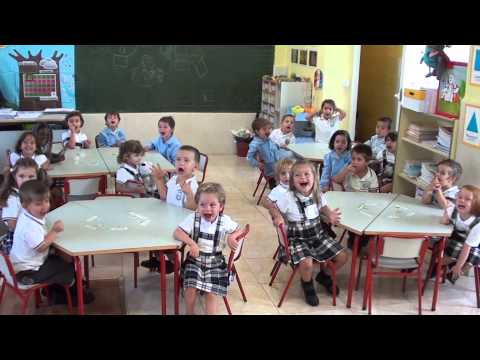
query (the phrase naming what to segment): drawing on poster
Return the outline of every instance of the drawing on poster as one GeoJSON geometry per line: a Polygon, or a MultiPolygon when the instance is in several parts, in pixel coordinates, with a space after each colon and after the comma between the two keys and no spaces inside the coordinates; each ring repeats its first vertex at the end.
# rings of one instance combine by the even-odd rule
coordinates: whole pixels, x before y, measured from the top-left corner
{"type": "Polygon", "coordinates": [[[468,105],[467,103],[465,113],[464,129],[463,140],[466,144],[477,147],[480,147],[479,118],[480,120],[480,107],[473,105],[468,105]]]}

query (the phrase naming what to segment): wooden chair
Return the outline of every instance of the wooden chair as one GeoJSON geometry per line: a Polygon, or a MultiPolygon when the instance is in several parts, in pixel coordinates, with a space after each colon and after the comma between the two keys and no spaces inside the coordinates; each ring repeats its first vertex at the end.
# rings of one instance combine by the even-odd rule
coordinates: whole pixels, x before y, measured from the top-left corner
{"type": "MultiPolygon", "coordinates": [[[[0,291],[0,305],[2,302],[6,287],[10,288],[19,297],[22,302],[21,310],[23,315],[27,313],[28,302],[33,293],[35,297],[35,303],[37,309],[41,302],[40,289],[45,288],[47,291],[47,296],[49,295],[48,290],[48,284],[42,283],[31,285],[25,285],[21,284],[17,281],[14,269],[9,257],[9,256],[0,251],[0,277],[3,281],[0,291]]],[[[70,290],[68,285],[63,285],[67,296],[68,310],[71,315],[72,313],[72,300],[70,290]]]]}
{"type": "Polygon", "coordinates": [[[370,239],[369,248],[367,274],[364,291],[363,309],[366,309],[368,302],[368,313],[372,314],[373,280],[373,276],[392,277],[398,277],[403,278],[403,291],[405,292],[407,277],[414,277],[417,279],[418,301],[418,314],[421,315],[422,311],[422,305],[423,279],[422,279],[424,259],[428,245],[428,237],[417,237],[413,238],[409,237],[391,236],[380,236],[377,241],[370,239]],[[389,270],[387,271],[379,271],[380,268],[389,270]],[[409,269],[408,273],[405,269],[409,269]]]}
{"type": "Polygon", "coordinates": [[[200,153],[200,158],[199,169],[202,173],[202,177],[201,181],[197,182],[200,184],[204,182],[206,175],[208,163],[208,157],[206,154],[202,153],[200,153]]]}
{"type": "MultiPolygon", "coordinates": [[[[299,266],[298,265],[293,265],[289,248],[289,241],[284,228],[283,224],[278,227],[282,240],[283,246],[285,250],[286,256],[285,263],[277,259],[269,286],[273,286],[272,285],[280,269],[282,264],[286,265],[290,265],[293,270],[283,291],[279,302],[277,306],[281,307],[293,280],[298,270],[299,266]]],[[[320,262],[326,264],[332,273],[333,286],[332,287],[333,292],[332,297],[332,302],[333,306],[336,306],[336,287],[337,283],[336,274],[336,267],[333,261],[320,262]]]]}

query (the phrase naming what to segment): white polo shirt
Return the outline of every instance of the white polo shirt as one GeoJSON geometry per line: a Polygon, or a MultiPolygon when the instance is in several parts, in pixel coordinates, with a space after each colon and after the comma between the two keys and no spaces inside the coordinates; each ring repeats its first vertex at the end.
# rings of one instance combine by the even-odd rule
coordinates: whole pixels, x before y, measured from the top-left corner
{"type": "MultiPolygon", "coordinates": [[[[82,148],[85,141],[86,142],[88,139],[85,133],[80,132],[75,134],[75,140],[76,144],[81,144],[83,145],[81,146],[82,148]]],[[[71,136],[71,132],[70,130],[66,130],[68,131],[63,132],[61,136],[62,141],[65,146],[68,142],[71,136]]],[[[80,147],[79,145],[75,146],[78,147],[80,147]]]]}
{"type": "MultiPolygon", "coordinates": [[[[186,195],[182,190],[180,184],[177,184],[177,180],[178,176],[176,175],[172,177],[169,180],[166,185],[167,189],[167,194],[166,203],[179,207],[185,207],[186,201],[186,195]]],[[[185,182],[188,184],[190,184],[193,194],[195,194],[198,188],[198,183],[195,177],[193,176],[185,182]]]]}
{"type": "Polygon", "coordinates": [[[289,185],[285,185],[281,183],[275,187],[268,195],[268,199],[273,202],[277,202],[281,197],[285,196],[285,195],[289,190],[289,185]]]}
{"type": "Polygon", "coordinates": [[[129,181],[137,181],[139,180],[135,176],[139,177],[139,168],[133,167],[128,164],[124,163],[122,163],[120,168],[117,170],[116,175],[116,182],[123,184],[124,184],[129,181]]]}
{"type": "Polygon", "coordinates": [[[327,120],[322,117],[316,116],[313,119],[313,123],[315,126],[315,142],[320,143],[328,147],[331,137],[335,131],[339,130],[339,125],[341,121],[340,117],[341,116],[337,115],[327,120]]]}
{"type": "MultiPolygon", "coordinates": [[[[43,154],[34,154],[32,157],[32,158],[37,164],[39,168],[48,160],[46,156],[43,154]]],[[[12,152],[10,155],[10,162],[12,167],[15,166],[15,165],[19,159],[23,158],[25,157],[21,154],[17,154],[16,152],[12,152]]]]}
{"type": "Polygon", "coordinates": [[[14,188],[13,187],[13,191],[9,196],[7,200],[7,205],[3,208],[2,209],[2,221],[17,219],[19,216],[22,209],[22,208],[18,191],[18,189],[14,188]]]}
{"type": "MultiPolygon", "coordinates": [[[[472,228],[469,233],[466,239],[464,243],[472,247],[478,247],[480,244],[480,223],[472,228]]],[[[475,220],[475,216],[472,216],[465,220],[461,219],[460,215],[457,211],[457,217],[455,225],[455,228],[461,231],[468,231],[470,224],[475,220]]],[[[455,207],[451,206],[447,208],[447,212],[449,219],[454,220],[452,217],[453,211],[455,207]]]]}
{"type": "MultiPolygon", "coordinates": [[[[310,199],[314,200],[313,199],[313,195],[306,197],[298,193],[294,194],[292,191],[288,191],[287,193],[278,200],[276,204],[281,213],[286,217],[288,221],[297,222],[303,220],[303,216],[300,212],[295,196],[295,194],[302,203],[310,199]]],[[[313,203],[305,208],[305,214],[308,220],[317,219],[320,215],[320,209],[327,205],[326,197],[320,192],[320,202],[317,204],[313,203]]]]}
{"type": "Polygon", "coordinates": [[[48,255],[48,248],[41,252],[36,249],[43,243],[46,234],[45,223],[45,219],[39,219],[30,214],[27,210],[24,209],[19,216],[14,234],[13,245],[10,253],[10,257],[16,273],[23,271],[30,270],[37,271],[45,261],[48,255]]]}
{"type": "Polygon", "coordinates": [[[289,144],[291,144],[295,143],[295,137],[293,132],[292,132],[285,134],[280,130],[282,129],[276,129],[272,131],[270,135],[270,139],[280,147],[286,145],[286,140],[289,140],[289,144]]]}

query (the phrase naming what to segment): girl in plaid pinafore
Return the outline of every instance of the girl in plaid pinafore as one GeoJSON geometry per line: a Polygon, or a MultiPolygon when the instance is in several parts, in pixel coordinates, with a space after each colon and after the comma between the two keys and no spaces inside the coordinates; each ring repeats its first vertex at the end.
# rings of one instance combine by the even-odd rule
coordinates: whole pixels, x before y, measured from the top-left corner
{"type": "MultiPolygon", "coordinates": [[[[338,224],[340,217],[340,209],[330,210],[325,199],[318,190],[318,178],[313,164],[307,161],[300,160],[293,165],[290,178],[290,191],[277,201],[277,209],[272,210],[275,225],[284,224],[284,218],[288,221],[287,230],[291,259],[294,265],[298,264],[302,279],[302,285],[307,303],[313,306],[319,305],[312,278],[313,272],[313,260],[320,262],[331,260],[335,262],[338,269],[347,262],[347,254],[343,251],[344,249],[336,240],[329,236],[328,232],[321,220],[320,211],[326,216],[332,224],[338,224]]],[[[317,282],[325,286],[328,292],[332,293],[332,278],[322,269],[316,277],[317,282]]]]}
{"type": "Polygon", "coordinates": [[[238,224],[228,216],[223,214],[226,197],[222,185],[214,183],[204,183],[198,188],[195,198],[198,207],[196,212],[190,215],[179,225],[174,234],[176,239],[188,245],[190,249],[184,264],[183,275],[183,284],[187,314],[194,314],[194,310],[197,292],[202,291],[206,293],[206,313],[212,315],[217,313],[217,296],[226,296],[229,283],[229,276],[225,259],[222,250],[225,246],[225,240],[232,250],[236,249],[241,230],[238,224]]]}
{"type": "Polygon", "coordinates": [[[480,188],[470,185],[466,185],[461,188],[458,194],[456,201],[456,206],[447,208],[442,222],[445,224],[453,224],[454,230],[447,244],[444,263],[450,267],[447,277],[453,284],[462,273],[467,273],[470,268],[480,264],[480,188]]]}

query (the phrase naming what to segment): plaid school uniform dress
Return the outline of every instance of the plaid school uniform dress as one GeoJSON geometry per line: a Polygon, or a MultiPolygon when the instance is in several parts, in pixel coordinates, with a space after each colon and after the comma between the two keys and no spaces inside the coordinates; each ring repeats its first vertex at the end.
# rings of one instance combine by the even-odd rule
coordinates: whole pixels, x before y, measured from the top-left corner
{"type": "MultiPolygon", "coordinates": [[[[309,206],[314,204],[313,198],[309,198],[305,201],[301,201],[295,193],[295,200],[302,217],[302,221],[288,221],[287,234],[289,241],[289,249],[292,261],[294,265],[298,264],[302,260],[310,257],[320,262],[323,262],[333,258],[344,249],[338,242],[329,235],[327,229],[325,229],[320,216],[314,219],[307,218],[305,209],[309,206]]],[[[281,248],[279,252],[279,259],[285,256],[285,249],[281,248]]]]}
{"type": "Polygon", "coordinates": [[[212,293],[222,297],[227,295],[227,291],[230,281],[225,258],[221,251],[220,236],[220,231],[223,216],[219,215],[217,222],[216,229],[214,234],[205,233],[200,231],[200,225],[201,217],[196,211],[194,221],[193,235],[192,239],[198,244],[198,240],[201,239],[213,241],[212,252],[208,253],[200,251],[199,257],[195,258],[189,255],[184,264],[184,268],[182,273],[183,277],[183,288],[195,288],[201,291],[212,293]]]}
{"type": "MultiPolygon", "coordinates": [[[[480,217],[476,217],[470,225],[465,229],[459,229],[457,222],[458,218],[457,216],[458,212],[456,208],[452,212],[450,223],[454,226],[454,230],[451,237],[448,241],[445,251],[445,255],[452,258],[457,259],[460,255],[462,249],[467,239],[470,232],[476,225],[480,223],[480,217]]],[[[466,263],[469,263],[474,266],[480,264],[480,247],[471,247],[466,263]]]]}

